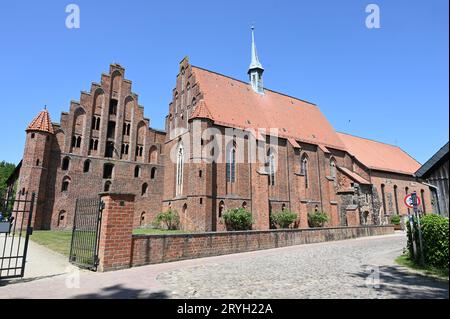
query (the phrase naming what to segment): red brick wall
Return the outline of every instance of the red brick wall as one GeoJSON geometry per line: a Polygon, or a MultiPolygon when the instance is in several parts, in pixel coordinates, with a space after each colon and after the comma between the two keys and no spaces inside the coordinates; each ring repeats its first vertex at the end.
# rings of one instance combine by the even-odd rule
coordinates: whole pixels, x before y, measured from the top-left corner
{"type": "Polygon", "coordinates": [[[134,206],[134,195],[128,194],[106,194],[102,196],[105,206],[102,213],[101,228],[99,243],[99,258],[100,262],[99,267],[99,271],[107,271],[125,268],[129,268],[130,264],[132,241],[134,206]]]}
{"type": "Polygon", "coordinates": [[[393,226],[369,226],[365,227],[348,227],[316,229],[306,229],[258,231],[236,232],[198,233],[190,234],[168,235],[133,235],[132,246],[131,266],[136,266],[181,260],[251,251],[265,249],[304,244],[347,239],[368,236],[391,234],[394,232],[393,226]]]}

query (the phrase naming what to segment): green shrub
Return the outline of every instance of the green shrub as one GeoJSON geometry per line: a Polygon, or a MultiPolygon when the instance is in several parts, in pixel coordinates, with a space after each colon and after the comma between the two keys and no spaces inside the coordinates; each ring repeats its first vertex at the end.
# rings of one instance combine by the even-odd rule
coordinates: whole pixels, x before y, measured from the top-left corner
{"type": "Polygon", "coordinates": [[[438,267],[449,267],[449,222],[448,218],[433,214],[423,216],[420,220],[424,249],[424,258],[427,265],[438,267]]]}
{"type": "Polygon", "coordinates": [[[283,228],[281,229],[289,228],[292,223],[294,223],[298,216],[297,214],[288,210],[284,210],[284,211],[277,212],[271,215],[272,220],[274,224],[278,226],[278,228],[283,228]]]}
{"type": "Polygon", "coordinates": [[[234,208],[228,210],[224,212],[223,217],[227,230],[231,231],[235,231],[250,230],[252,229],[253,218],[250,212],[243,208],[234,208]]]}
{"type": "MultiPolygon", "coordinates": [[[[420,220],[422,235],[424,258],[425,263],[427,266],[431,266],[439,268],[449,268],[449,219],[441,216],[433,214],[423,216],[420,220]]],[[[409,258],[417,263],[420,261],[420,250],[418,224],[416,218],[413,218],[413,223],[408,222],[406,225],[407,227],[407,235],[408,239],[407,244],[407,249],[409,254],[409,258]],[[414,259],[413,242],[413,236],[414,234],[414,242],[416,243],[417,255],[414,259]]]]}
{"type": "Polygon", "coordinates": [[[391,224],[396,225],[400,225],[400,222],[401,220],[399,215],[393,215],[390,220],[391,224]]]}
{"type": "Polygon", "coordinates": [[[328,222],[329,218],[327,214],[322,212],[315,212],[313,213],[309,213],[308,216],[308,220],[309,226],[314,228],[319,227],[323,227],[326,222],[328,222]]]}
{"type": "Polygon", "coordinates": [[[155,218],[154,222],[153,220],[153,225],[157,228],[161,228],[161,224],[165,225],[166,229],[171,230],[175,230],[179,229],[180,223],[180,218],[177,211],[176,210],[168,209],[167,211],[159,213],[155,218]]]}

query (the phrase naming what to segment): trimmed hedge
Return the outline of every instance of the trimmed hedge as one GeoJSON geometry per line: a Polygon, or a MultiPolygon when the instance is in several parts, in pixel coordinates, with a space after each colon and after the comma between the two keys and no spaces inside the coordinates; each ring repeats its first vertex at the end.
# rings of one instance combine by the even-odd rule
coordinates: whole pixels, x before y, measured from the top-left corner
{"type": "Polygon", "coordinates": [[[308,216],[308,220],[309,226],[315,228],[320,227],[324,227],[324,225],[327,221],[328,223],[329,218],[327,214],[322,212],[316,212],[312,213],[309,213],[308,216]]]}
{"type": "MultiPolygon", "coordinates": [[[[449,219],[441,216],[433,214],[422,216],[420,220],[422,234],[424,257],[425,264],[431,266],[441,268],[449,268],[449,219]]],[[[419,234],[417,221],[414,219],[413,225],[414,233],[414,239],[416,243],[417,251],[416,261],[420,260],[419,234]]],[[[411,233],[412,233],[410,223],[407,223],[407,232],[408,240],[407,247],[412,260],[414,255],[413,249],[413,245],[411,233]]]]}
{"type": "Polygon", "coordinates": [[[171,230],[175,230],[179,229],[180,225],[180,218],[178,213],[176,210],[168,209],[167,211],[159,213],[155,218],[153,222],[153,226],[157,228],[161,228],[161,224],[165,225],[166,229],[171,230]]]}

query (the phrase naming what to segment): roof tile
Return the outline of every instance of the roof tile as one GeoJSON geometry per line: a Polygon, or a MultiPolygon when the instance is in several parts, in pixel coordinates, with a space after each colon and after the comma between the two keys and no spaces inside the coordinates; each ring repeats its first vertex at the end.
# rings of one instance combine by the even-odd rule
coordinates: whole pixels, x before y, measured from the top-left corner
{"type": "Polygon", "coordinates": [[[39,113],[29,125],[26,130],[27,131],[37,131],[46,132],[52,134],[54,134],[53,125],[52,125],[49,113],[46,108],[39,113]]]}

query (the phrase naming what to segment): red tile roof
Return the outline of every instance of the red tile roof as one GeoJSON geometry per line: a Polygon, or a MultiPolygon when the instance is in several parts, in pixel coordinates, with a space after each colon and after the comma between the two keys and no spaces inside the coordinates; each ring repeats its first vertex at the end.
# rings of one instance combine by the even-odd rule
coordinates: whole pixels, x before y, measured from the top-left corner
{"type": "Polygon", "coordinates": [[[38,131],[47,132],[53,134],[54,134],[54,132],[49,113],[46,109],[45,109],[40,112],[30,124],[27,128],[26,131],[38,131]]]}
{"type": "Polygon", "coordinates": [[[198,118],[204,118],[212,120],[214,120],[214,119],[206,104],[204,100],[203,99],[199,101],[198,104],[190,117],[191,119],[198,118]]]}
{"type": "Polygon", "coordinates": [[[328,121],[316,105],[285,95],[266,89],[262,95],[254,92],[249,84],[206,70],[196,67],[192,67],[204,99],[216,124],[243,129],[262,129],[278,128],[280,137],[290,137],[300,141],[327,146],[338,149],[345,149],[344,145],[328,121]]]}
{"type": "Polygon", "coordinates": [[[371,140],[342,133],[337,133],[345,145],[348,152],[357,158],[364,165],[372,169],[413,175],[421,165],[413,158],[405,152],[399,147],[371,140]]]}
{"type": "Polygon", "coordinates": [[[360,184],[366,185],[370,185],[371,183],[362,177],[358,174],[354,172],[353,172],[348,169],[344,167],[339,167],[338,165],[338,169],[345,173],[348,176],[360,184]]]}

